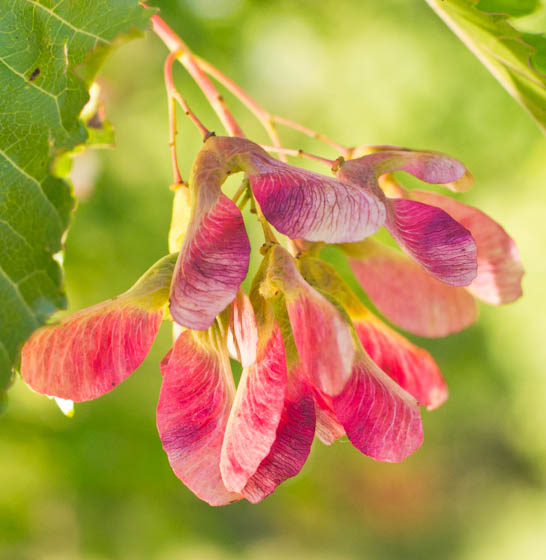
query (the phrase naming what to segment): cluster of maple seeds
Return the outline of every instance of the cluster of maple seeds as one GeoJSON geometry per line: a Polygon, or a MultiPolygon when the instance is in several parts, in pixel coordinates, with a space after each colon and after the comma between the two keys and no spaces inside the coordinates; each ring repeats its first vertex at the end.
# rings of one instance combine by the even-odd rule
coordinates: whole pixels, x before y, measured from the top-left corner
{"type": "MultiPolygon", "coordinates": [[[[434,409],[448,397],[445,382],[431,355],[402,337],[366,308],[332,267],[320,259],[320,249],[327,243],[345,252],[356,277],[379,311],[390,321],[420,336],[443,336],[466,327],[476,319],[475,297],[496,305],[519,298],[522,271],[516,246],[500,225],[476,209],[440,194],[404,189],[390,174],[402,170],[428,183],[444,184],[456,192],[468,189],[471,179],[463,164],[443,154],[384,146],[352,151],[326,139],[350,160],[315,158],[333,167],[334,177],[311,172],[272,158],[267,151],[285,152],[266,113],[218,71],[194,56],[157,15],[153,24],[172,51],[164,64],[170,113],[175,202],[170,242],[172,253],[157,263],[125,294],[38,330],[23,348],[21,372],[26,382],[38,392],[76,401],[93,399],[112,389],[138,367],[147,354],[163,319],[171,319],[183,330],[160,365],[163,378],[157,412],[158,431],[174,472],[198,497],[216,506],[244,498],[256,503],[303,467],[315,434],[328,445],[345,434],[359,451],[379,461],[401,461],[423,442],[419,404],[434,409]],[[232,137],[215,137],[203,126],[174,87],[171,70],[175,58],[186,65],[220,115],[232,137]],[[246,139],[204,72],[214,75],[260,115],[276,146],[266,149],[246,139]],[[205,142],[195,161],[187,187],[178,172],[175,141],[175,105],[179,102],[201,131],[205,142]],[[250,247],[240,208],[248,200],[256,212],[264,230],[263,259],[248,296],[240,289],[248,271],[250,247]],[[243,185],[233,201],[220,190],[228,174],[244,173],[243,185]],[[404,252],[388,247],[371,237],[384,226],[404,252]],[[236,388],[228,357],[242,363],[243,374],[236,388]]],[[[315,136],[320,136],[289,121],[283,121],[315,136]]]]}

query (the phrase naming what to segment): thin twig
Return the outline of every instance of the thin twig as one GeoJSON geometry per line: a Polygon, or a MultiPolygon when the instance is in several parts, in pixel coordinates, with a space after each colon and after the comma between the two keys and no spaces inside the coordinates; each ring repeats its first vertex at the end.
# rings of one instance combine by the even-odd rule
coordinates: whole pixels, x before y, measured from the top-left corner
{"type": "Polygon", "coordinates": [[[241,184],[237,190],[232,198],[233,201],[236,205],[241,196],[249,187],[249,183],[248,178],[245,177],[241,184]]]}
{"type": "Polygon", "coordinates": [[[169,143],[171,150],[171,156],[173,172],[173,179],[175,185],[185,184],[180,173],[178,163],[176,145],[176,137],[177,133],[176,126],[176,101],[180,104],[184,110],[185,114],[192,120],[202,134],[204,139],[211,135],[208,130],[191,110],[186,102],[177,90],[174,84],[172,73],[173,62],[179,55],[178,51],[172,51],[166,58],[164,66],[164,76],[168,99],[169,127],[169,143]]]}
{"type": "Polygon", "coordinates": [[[168,95],[174,98],[181,106],[188,117],[192,120],[199,130],[204,138],[210,136],[210,132],[201,122],[198,118],[191,110],[188,104],[175,87],[172,75],[172,67],[173,63],[180,55],[180,51],[173,51],[167,56],[164,67],[164,72],[167,91],[168,95]]]}
{"type": "Polygon", "coordinates": [[[298,131],[306,135],[316,139],[328,145],[333,148],[346,158],[349,158],[352,149],[336,142],[323,134],[320,133],[291,120],[278,116],[272,114],[271,119],[275,122],[298,131]]]}
{"type": "Polygon", "coordinates": [[[194,79],[203,92],[230,135],[244,137],[244,134],[225,104],[224,100],[205,73],[213,77],[241,101],[256,117],[266,130],[274,145],[269,151],[281,154],[281,159],[285,160],[284,155],[294,155],[298,157],[306,157],[327,163],[331,165],[331,161],[301,151],[283,148],[277,131],[274,125],[275,122],[294,129],[325,143],[339,152],[346,158],[351,157],[353,149],[343,146],[324,135],[293,121],[269,113],[235,83],[207,61],[193,54],[184,42],[159,15],[154,15],[151,19],[155,33],[159,36],[171,51],[176,53],[175,57],[179,60],[194,79]]]}
{"type": "Polygon", "coordinates": [[[283,153],[294,157],[310,159],[316,161],[318,161],[327,165],[331,168],[338,163],[338,160],[332,160],[306,152],[300,149],[283,148],[272,146],[260,145],[263,149],[269,152],[278,153],[283,153]]]}
{"type": "Polygon", "coordinates": [[[180,185],[185,183],[180,173],[178,163],[176,147],[176,137],[177,133],[176,128],[176,101],[173,97],[169,95],[168,98],[169,126],[169,144],[171,152],[171,158],[173,174],[173,185],[180,185]]]}
{"type": "Polygon", "coordinates": [[[184,66],[203,92],[212,107],[228,132],[231,136],[244,137],[244,133],[228,109],[222,97],[206,74],[201,69],[196,62],[190,50],[182,40],[158,14],[151,17],[153,29],[158,36],[165,44],[171,52],[176,52],[178,61],[184,66]]]}
{"type": "Polygon", "coordinates": [[[242,197],[237,203],[238,208],[242,211],[251,198],[249,191],[245,191],[242,197]]]}

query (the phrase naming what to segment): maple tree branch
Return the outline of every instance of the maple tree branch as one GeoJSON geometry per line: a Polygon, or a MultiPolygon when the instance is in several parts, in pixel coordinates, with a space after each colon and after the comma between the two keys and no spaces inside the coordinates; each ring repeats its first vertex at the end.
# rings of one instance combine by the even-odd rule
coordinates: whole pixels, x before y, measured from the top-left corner
{"type": "MultiPolygon", "coordinates": [[[[282,147],[281,141],[275,127],[274,122],[290,127],[319,140],[334,148],[346,158],[351,156],[353,149],[344,146],[315,131],[297,123],[284,118],[272,115],[261,106],[234,82],[205,60],[193,54],[185,43],[159,15],[153,15],[151,19],[154,31],[165,44],[171,52],[165,64],[167,69],[167,61],[171,64],[176,59],[181,62],[200,88],[231,136],[244,137],[244,133],[227,107],[223,98],[207,76],[209,74],[233,94],[252,112],[267,131],[274,145],[263,147],[268,151],[280,154],[281,160],[286,161],[286,155],[311,159],[327,164],[331,167],[335,165],[337,160],[331,160],[299,150],[282,147]]],[[[190,110],[172,83],[172,74],[168,75],[166,69],[166,80],[170,79],[170,95],[178,101],[206,138],[210,134],[190,110]]]]}

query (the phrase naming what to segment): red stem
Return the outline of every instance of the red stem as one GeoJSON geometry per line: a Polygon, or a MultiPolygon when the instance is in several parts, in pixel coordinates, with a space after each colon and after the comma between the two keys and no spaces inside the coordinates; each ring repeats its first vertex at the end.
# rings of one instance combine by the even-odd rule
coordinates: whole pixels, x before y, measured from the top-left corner
{"type": "Polygon", "coordinates": [[[272,146],[261,145],[262,148],[267,151],[277,153],[283,153],[295,157],[299,157],[309,159],[320,162],[332,167],[338,164],[338,160],[332,160],[306,152],[300,149],[295,149],[272,146]]]}
{"type": "Polygon", "coordinates": [[[244,133],[226,106],[222,97],[205,73],[201,70],[195,61],[191,52],[187,46],[159,15],[153,15],[151,19],[154,32],[159,36],[171,52],[175,52],[177,58],[196,82],[204,94],[226,129],[231,136],[244,137],[244,133]]]}

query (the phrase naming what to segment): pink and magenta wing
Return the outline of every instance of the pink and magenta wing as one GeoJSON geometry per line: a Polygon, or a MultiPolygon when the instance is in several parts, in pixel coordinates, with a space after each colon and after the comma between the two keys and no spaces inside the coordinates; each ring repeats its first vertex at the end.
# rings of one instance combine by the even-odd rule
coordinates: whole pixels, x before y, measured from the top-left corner
{"type": "Polygon", "coordinates": [[[211,346],[207,346],[201,341],[196,341],[191,331],[184,331],[177,339],[172,349],[163,360],[161,367],[163,378],[157,410],[157,426],[162,443],[174,473],[196,496],[212,505],[224,505],[242,497],[226,489],[220,473],[220,461],[222,444],[234,393],[234,386],[228,359],[211,346]]]}
{"type": "Polygon", "coordinates": [[[250,247],[241,212],[233,202],[221,193],[218,200],[206,214],[196,223],[190,224],[177,264],[170,295],[170,311],[173,318],[178,324],[196,330],[203,330],[209,327],[217,316],[235,297],[248,271],[250,247]]]}
{"type": "Polygon", "coordinates": [[[335,414],[333,405],[332,398],[322,393],[315,388],[313,392],[315,403],[316,425],[316,436],[321,442],[327,445],[331,445],[338,439],[346,434],[344,427],[339,422],[335,414]]]}
{"type": "Polygon", "coordinates": [[[78,402],[96,398],[113,389],[139,367],[149,351],[163,318],[163,310],[146,310],[136,306],[120,305],[114,302],[87,309],[69,317],[59,324],[43,327],[32,335],[23,348],[21,362],[21,374],[26,383],[37,392],[78,402]]]}
{"type": "Polygon", "coordinates": [[[518,250],[514,241],[498,223],[479,210],[448,197],[436,193],[413,190],[409,195],[412,199],[441,208],[471,232],[477,247],[477,275],[467,289],[478,298],[488,303],[497,305],[514,301],[522,295],[521,281],[523,274],[523,269],[518,250]]]}
{"type": "Polygon", "coordinates": [[[471,233],[446,212],[437,207],[410,200],[399,198],[389,199],[391,211],[386,223],[386,227],[402,248],[406,252],[430,274],[444,283],[454,286],[468,286],[477,275],[477,252],[475,243],[471,233]]]}
{"type": "Polygon", "coordinates": [[[290,371],[288,375],[288,381],[285,401],[277,431],[275,440],[268,455],[262,462],[255,473],[249,480],[242,492],[243,496],[252,503],[257,503],[274,491],[276,487],[287,479],[298,474],[308,457],[315,433],[315,417],[313,397],[311,388],[302,372],[290,371]]]}
{"type": "Polygon", "coordinates": [[[334,410],[338,419],[343,426],[351,443],[364,454],[379,461],[400,462],[412,453],[421,445],[423,438],[422,426],[418,404],[410,395],[403,390],[374,364],[368,356],[362,353],[354,366],[352,375],[342,393],[333,398],[334,410]]]}
{"type": "Polygon", "coordinates": [[[425,350],[416,346],[371,315],[367,318],[359,319],[353,321],[358,337],[367,353],[380,369],[417,400],[422,405],[430,409],[438,408],[448,397],[447,386],[439,369],[431,355],[425,350]]]}
{"type": "MultiPolygon", "coordinates": [[[[372,177],[377,178],[381,175],[398,171],[404,171],[425,182],[433,184],[442,184],[451,190],[459,192],[468,190],[472,183],[472,177],[461,162],[442,153],[430,151],[416,151],[392,146],[378,147],[380,150],[351,160],[343,165],[349,167],[349,173],[359,172],[360,177],[372,177]]],[[[358,148],[354,151],[358,153],[358,148]]]]}
{"type": "Polygon", "coordinates": [[[167,303],[170,283],[176,255],[169,255],[156,263],[144,274],[130,290],[113,299],[79,311],[62,319],[59,323],[43,327],[34,332],[22,349],[21,374],[26,383],[37,392],[75,401],[83,401],[96,398],[111,390],[137,369],[148,353],[162,321],[167,303]]]}
{"type": "Polygon", "coordinates": [[[373,193],[365,191],[349,183],[283,164],[279,164],[250,176],[252,189],[263,213],[267,219],[277,230],[291,238],[300,238],[310,241],[321,241],[332,243],[356,241],[375,233],[384,223],[386,216],[384,202],[373,193]]]}
{"type": "Polygon", "coordinates": [[[257,350],[258,338],[258,332],[255,314],[249,298],[241,289],[232,304],[230,312],[230,319],[227,338],[228,349],[232,358],[241,362],[243,368],[248,367],[255,363],[257,350]]]}
{"type": "Polygon", "coordinates": [[[329,395],[339,394],[350,376],[355,350],[352,331],[340,310],[325,297],[309,285],[301,275],[292,257],[280,245],[272,248],[270,270],[268,274],[270,289],[284,291],[286,307],[298,354],[305,371],[321,390],[329,395]]]}
{"type": "Polygon", "coordinates": [[[473,297],[463,288],[447,285],[430,275],[407,256],[374,241],[374,250],[361,257],[349,256],[349,263],[358,281],[378,309],[387,319],[411,333],[427,337],[442,337],[461,330],[474,323],[477,317],[477,308],[473,297]]]}
{"type": "Polygon", "coordinates": [[[264,344],[256,362],[243,371],[227,426],[222,451],[220,465],[223,479],[227,488],[236,492],[240,492],[268,454],[276,438],[276,434],[284,404],[287,378],[285,351],[280,330],[277,325],[264,344]]]}

